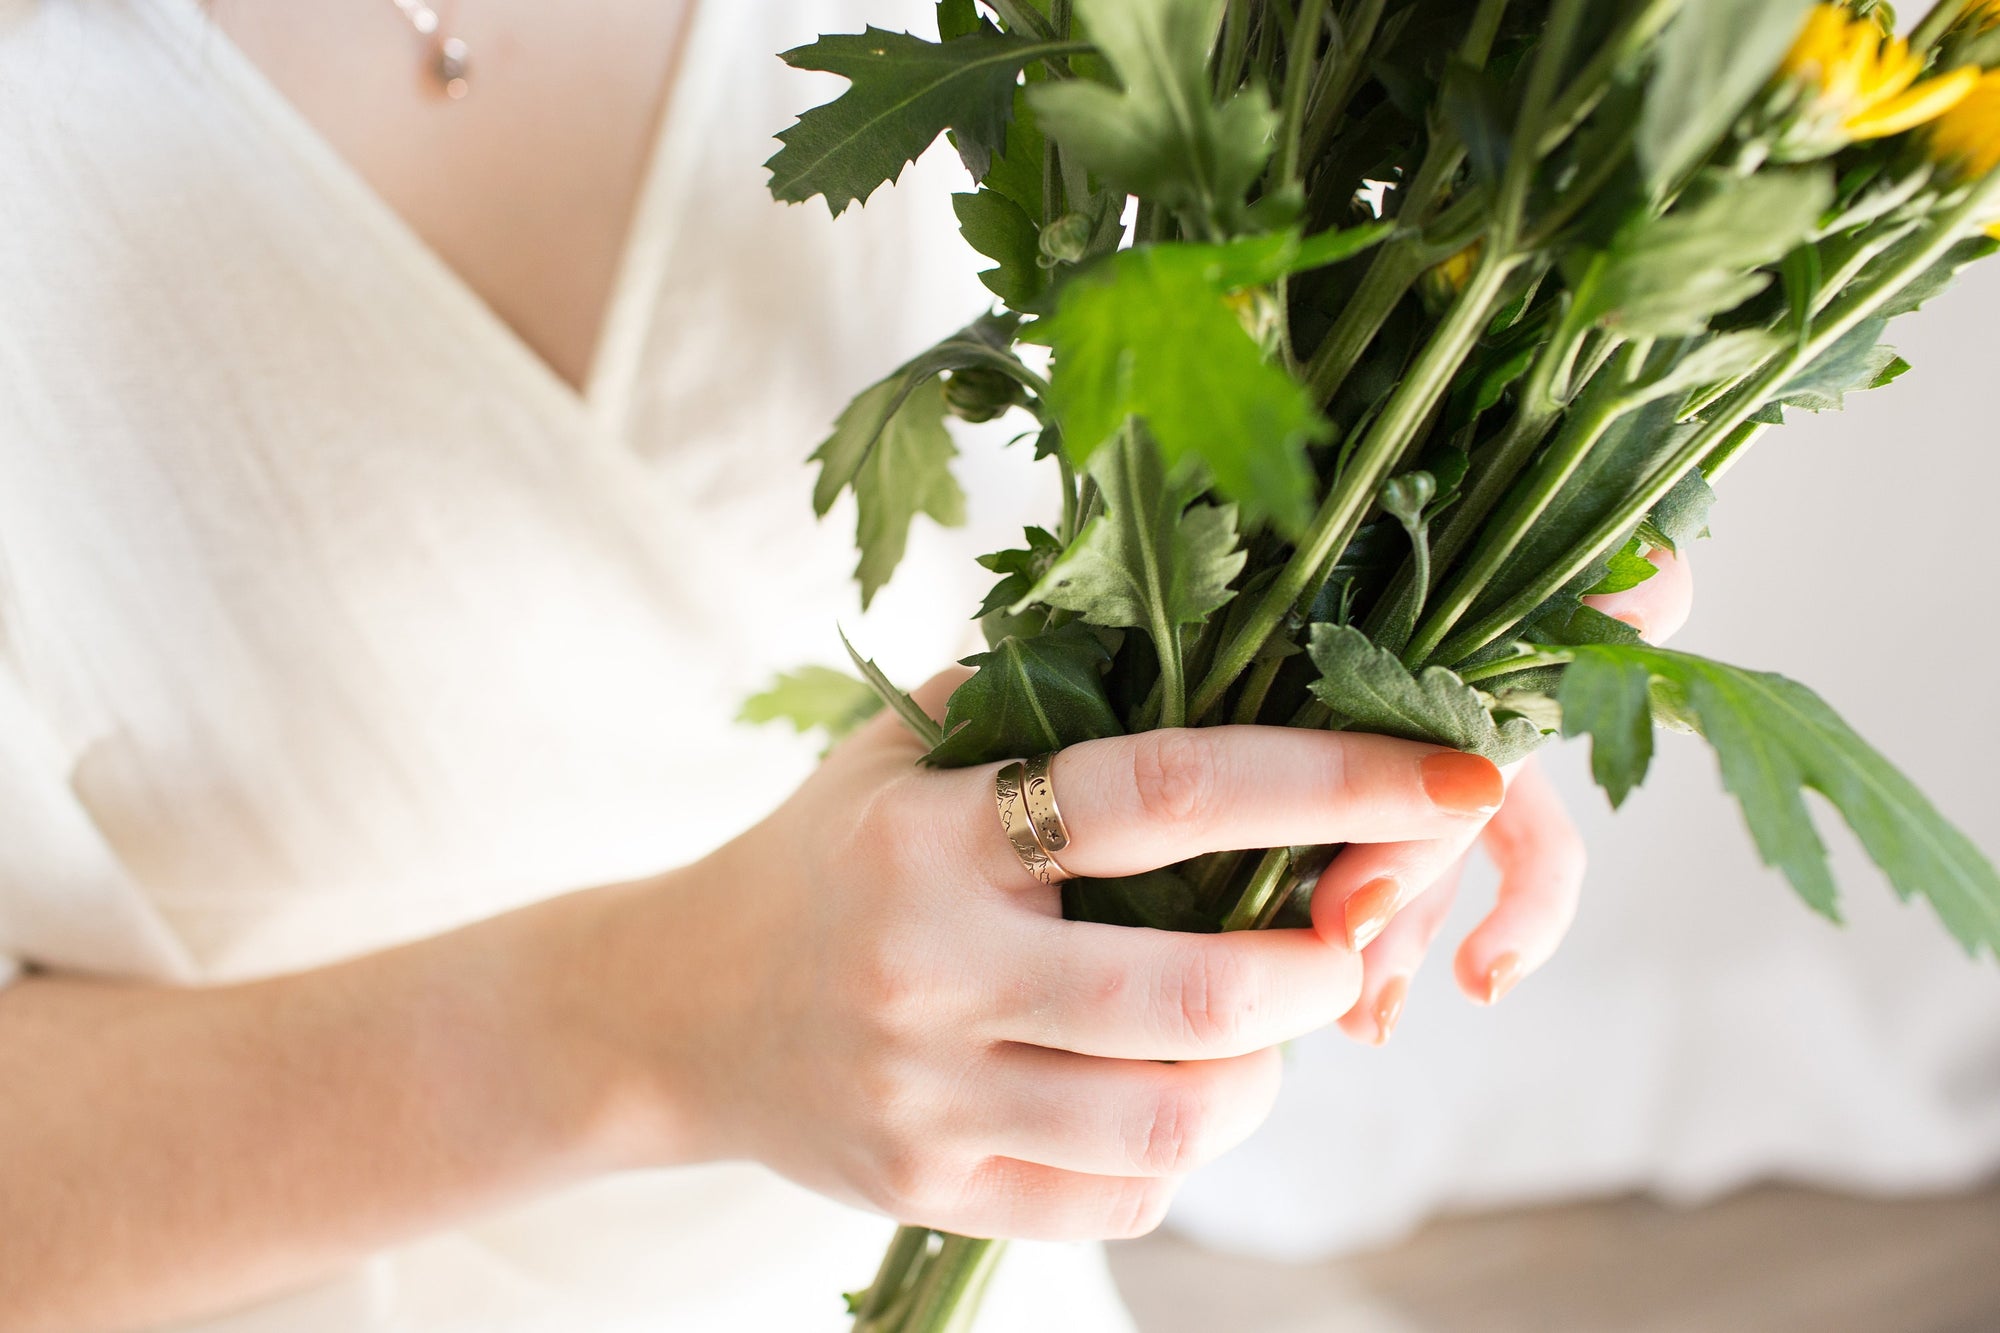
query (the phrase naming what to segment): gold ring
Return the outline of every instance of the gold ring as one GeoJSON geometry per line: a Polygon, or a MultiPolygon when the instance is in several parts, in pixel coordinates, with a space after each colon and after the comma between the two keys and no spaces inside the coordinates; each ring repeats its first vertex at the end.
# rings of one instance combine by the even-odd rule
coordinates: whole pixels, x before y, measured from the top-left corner
{"type": "Polygon", "coordinates": [[[1025,762],[1024,789],[1028,814],[1038,841],[1051,857],[1068,849],[1071,840],[1058,804],[1052,779],[1052,765],[1056,754],[1052,752],[1040,755],[1025,762]]]}
{"type": "Polygon", "coordinates": [[[1014,761],[1000,769],[995,778],[995,796],[1002,827],[1011,846],[1027,872],[1043,885],[1054,885],[1058,876],[1068,877],[1038,839],[1029,813],[1024,791],[1026,769],[1022,761],[1014,761]]]}

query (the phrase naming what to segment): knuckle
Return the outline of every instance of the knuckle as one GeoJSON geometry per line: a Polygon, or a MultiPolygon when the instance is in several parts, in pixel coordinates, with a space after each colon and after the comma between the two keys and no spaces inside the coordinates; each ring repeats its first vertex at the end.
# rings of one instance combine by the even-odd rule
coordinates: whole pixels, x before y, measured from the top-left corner
{"type": "Polygon", "coordinates": [[[1108,1232],[1107,1239],[1135,1239],[1146,1235],[1157,1229],[1164,1220],[1173,1197],[1174,1190],[1171,1184],[1159,1181],[1142,1180],[1122,1183],[1109,1202],[1108,1232]]]}
{"type": "Polygon", "coordinates": [[[863,1028],[873,1036],[899,1042],[924,1031],[936,1007],[937,989],[927,980],[918,947],[901,933],[892,930],[879,933],[853,955],[845,971],[850,1006],[863,1028]]]}
{"type": "Polygon", "coordinates": [[[912,1141],[899,1141],[888,1146],[877,1155],[874,1188],[869,1192],[871,1204],[893,1216],[906,1217],[930,1216],[950,1197],[949,1173],[938,1156],[912,1141]]]}
{"type": "Polygon", "coordinates": [[[1200,1151],[1211,1117],[1205,1099],[1190,1087],[1167,1088],[1146,1104],[1142,1122],[1131,1144],[1131,1156],[1136,1168],[1150,1175],[1175,1175],[1191,1169],[1200,1161],[1200,1151]]]}
{"type": "Polygon", "coordinates": [[[1156,821],[1181,823],[1197,819],[1212,808],[1217,782],[1217,758],[1214,744],[1194,730],[1181,729],[1142,733],[1134,747],[1132,780],[1141,810],[1156,821]]]}
{"type": "Polygon", "coordinates": [[[1198,946],[1187,948],[1164,993],[1168,1026],[1202,1049],[1231,1046],[1238,1041],[1261,1004],[1245,967],[1230,951],[1198,946]]]}

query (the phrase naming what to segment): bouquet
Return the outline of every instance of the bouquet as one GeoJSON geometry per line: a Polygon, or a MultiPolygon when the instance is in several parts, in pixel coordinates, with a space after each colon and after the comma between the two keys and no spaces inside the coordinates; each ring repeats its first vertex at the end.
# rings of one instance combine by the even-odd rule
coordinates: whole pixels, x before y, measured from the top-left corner
{"type": "MultiPolygon", "coordinates": [[[[1761,853],[1819,913],[1836,916],[1836,890],[1803,793],[1826,797],[1903,897],[1923,897],[1970,952],[2000,947],[2000,879],[1968,840],[1818,697],[1794,681],[1652,646],[1581,599],[1630,587],[1706,529],[1715,483],[1790,411],[1823,412],[1906,371],[1884,333],[2000,242],[2000,1],[1945,0],[1905,37],[1877,0],[940,0],[937,40],[881,30],[825,37],[783,58],[849,80],[845,94],[799,118],[768,165],[777,198],[855,205],[947,135],[970,174],[955,211],[997,307],[858,396],[816,454],[818,510],[855,495],[863,602],[892,575],[916,514],[953,522],[963,510],[948,422],[1014,415],[1061,482],[1061,510],[983,563],[998,579],[979,611],[990,644],[939,726],[857,653],[864,683],[817,671],[781,679],[749,712],[831,727],[866,713],[870,690],[926,738],[935,765],[988,764],[1139,729],[1250,723],[1359,730],[1442,744],[1510,763],[1557,735],[1590,737],[1593,774],[1616,806],[1646,777],[1657,727],[1706,737],[1761,853]]],[[[1332,848],[1217,855],[1130,880],[1067,883],[1070,917],[1194,932],[1299,924],[1332,848]]],[[[906,1227],[853,1307],[860,1333],[968,1328],[998,1245],[906,1227]]]]}

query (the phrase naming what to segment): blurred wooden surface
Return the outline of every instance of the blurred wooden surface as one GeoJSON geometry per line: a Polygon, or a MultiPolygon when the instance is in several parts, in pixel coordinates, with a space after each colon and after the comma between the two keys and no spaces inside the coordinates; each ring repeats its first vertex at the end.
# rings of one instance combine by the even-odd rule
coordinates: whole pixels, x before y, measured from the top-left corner
{"type": "Polygon", "coordinates": [[[1679,1210],[1635,1199],[1444,1221],[1391,1251],[1315,1266],[1295,1267],[1215,1255],[1166,1234],[1112,1248],[1112,1264],[1143,1333],[2000,1333],[2000,1188],[1967,1197],[1915,1202],[1874,1202],[1768,1187],[1698,1210],[1679,1210]]]}

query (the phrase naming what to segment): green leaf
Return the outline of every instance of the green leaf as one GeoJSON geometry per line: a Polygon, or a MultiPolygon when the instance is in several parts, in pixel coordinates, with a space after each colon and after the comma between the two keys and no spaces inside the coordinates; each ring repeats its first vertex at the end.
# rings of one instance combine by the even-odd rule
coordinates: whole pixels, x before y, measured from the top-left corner
{"type": "Polygon", "coordinates": [[[990,592],[974,618],[980,618],[1015,607],[1025,600],[1063,551],[1062,545],[1056,537],[1040,527],[1025,528],[1027,546],[978,557],[978,564],[1004,577],[990,592]]]}
{"type": "MultiPolygon", "coordinates": [[[[1878,312],[1881,318],[1892,319],[1918,310],[1950,288],[1960,271],[1971,264],[2000,252],[2000,239],[1982,235],[1958,243],[1935,265],[1907,286],[1878,312]]],[[[1893,251],[1883,259],[1891,263],[1898,255],[1893,251]]]]}
{"type": "Polygon", "coordinates": [[[1847,393],[1867,391],[1892,381],[1900,373],[1894,369],[1902,361],[1894,349],[1880,343],[1889,321],[1877,318],[1858,325],[1802,371],[1781,390],[1776,401],[1785,406],[1792,406],[1816,413],[1843,410],[1847,393]]]}
{"type": "Polygon", "coordinates": [[[814,494],[815,510],[823,518],[842,489],[853,489],[857,500],[857,545],[861,558],[856,572],[864,609],[891,576],[905,552],[910,524],[920,512],[949,527],[964,522],[966,500],[948,466],[957,453],[945,425],[946,405],[942,387],[933,375],[912,386],[910,372],[899,372],[863,392],[840,417],[833,433],[811,457],[822,466],[814,494]]]}
{"type": "Polygon", "coordinates": [[[940,0],[935,8],[940,40],[945,41],[974,33],[979,29],[981,21],[975,0],[940,0]]]}
{"type": "Polygon", "coordinates": [[[1814,0],[1688,0],[1661,39],[1657,64],[1648,81],[1637,147],[1648,185],[1656,194],[1663,193],[1710,154],[1773,75],[1801,29],[1814,0]]]}
{"type": "Polygon", "coordinates": [[[1395,657],[1349,626],[1314,625],[1309,652],[1322,677],[1311,686],[1313,694],[1356,730],[1442,745],[1484,756],[1497,764],[1510,764],[1539,748],[1545,739],[1534,724],[1518,717],[1498,725],[1478,693],[1448,669],[1432,666],[1416,677],[1395,657]]]}
{"type": "Polygon", "coordinates": [[[1056,313],[1043,330],[1055,353],[1049,398],[1062,420],[1066,450],[1081,467],[1134,416],[1143,420],[1173,471],[1196,459],[1206,465],[1220,489],[1255,518],[1270,517],[1290,531],[1301,525],[1310,507],[1313,480],[1304,453],[1309,442],[1327,439],[1331,429],[1304,388],[1269,360],[1229,300],[1231,293],[1316,257],[1277,237],[1224,246],[1170,244],[1129,249],[1066,284],[1056,313]]]}
{"type": "Polygon", "coordinates": [[[871,685],[841,671],[814,664],[780,674],[770,688],[745,700],[738,721],[758,725],[781,721],[788,722],[800,733],[823,730],[830,741],[839,741],[881,710],[883,702],[871,685]]]}
{"type": "Polygon", "coordinates": [[[1103,673],[1111,658],[1103,643],[1087,628],[1075,624],[1029,639],[1009,637],[987,653],[964,659],[976,672],[950,697],[942,739],[926,760],[937,767],[965,767],[1052,751],[1084,741],[1122,734],[1123,729],[1106,696],[1103,673]]]}
{"type": "Polygon", "coordinates": [[[1640,541],[1636,538],[1630,541],[1610,558],[1609,565],[1602,579],[1588,590],[1585,596],[1599,596],[1615,594],[1635,588],[1657,575],[1659,569],[1640,553],[1640,541]]]}
{"type": "MultiPolygon", "coordinates": [[[[1923,895],[1969,952],[2000,952],[2000,876],[1967,837],[1948,822],[1913,784],[1856,734],[1815,693],[1782,676],[1750,671],[1671,651],[1637,646],[1580,648],[1569,673],[1584,672],[1580,691],[1611,693],[1614,678],[1630,696],[1641,671],[1685,700],[1686,709],[1717,752],[1725,785],[1737,798],[1765,863],[1781,870],[1809,905],[1837,921],[1837,893],[1822,845],[1802,794],[1811,788],[1832,802],[1904,900],[1923,895]]],[[[1629,700],[1621,708],[1600,704],[1565,723],[1596,738],[1595,721],[1627,733],[1613,748],[1629,742],[1629,700]]],[[[1632,766],[1612,767],[1623,778],[1632,766]]]]}
{"type": "Polygon", "coordinates": [[[1105,508],[1014,608],[1035,601],[1077,613],[1090,623],[1111,628],[1175,626],[1200,623],[1233,598],[1229,586],[1245,566],[1246,554],[1238,547],[1234,507],[1191,503],[1200,490],[1199,484],[1170,482],[1158,450],[1135,431],[1096,455],[1092,468],[1105,508]]]}
{"type": "Polygon", "coordinates": [[[1076,879],[1063,885],[1063,911],[1067,920],[1192,933],[1216,933],[1218,926],[1215,912],[1181,874],[1165,869],[1118,879],[1076,879]]]}
{"type": "Polygon", "coordinates": [[[946,130],[954,132],[968,164],[1002,150],[1020,73],[1033,61],[1068,47],[1000,33],[987,25],[980,30],[939,43],[870,27],[862,34],[824,36],[812,44],[786,52],[782,58],[794,68],[830,72],[848,79],[852,86],[835,101],[807,112],[777,137],[785,146],[767,162],[772,196],[791,203],[822,195],[835,216],[894,180],[946,130]]]}
{"type": "Polygon", "coordinates": [[[894,684],[873,660],[863,658],[842,630],[840,634],[843,647],[862,678],[884,704],[895,712],[912,734],[929,746],[936,746],[944,734],[940,725],[917,705],[913,698],[894,684]]]}
{"type": "Polygon", "coordinates": [[[1653,716],[1650,698],[1652,674],[1643,663],[1619,660],[1608,654],[1583,653],[1563,674],[1559,695],[1565,738],[1589,735],[1592,740],[1592,770],[1595,780],[1604,788],[1614,809],[1622,806],[1632,790],[1643,783],[1654,754],[1653,716]]]}
{"type": "Polygon", "coordinates": [[[1808,234],[1834,196],[1831,173],[1815,169],[1764,173],[1711,188],[1704,195],[1665,214],[1626,226],[1594,264],[1572,263],[1571,276],[1578,290],[1579,315],[1633,336],[1670,337],[1705,333],[1712,316],[1731,310],[1769,286],[1773,276],[1758,269],[1778,261],[1808,234]]]}
{"type": "Polygon", "coordinates": [[[1655,534],[1646,539],[1678,555],[1681,547],[1695,541],[1706,533],[1716,494],[1698,468],[1689,472],[1655,508],[1649,522],[1655,534]]]}
{"type": "Polygon", "coordinates": [[[1015,201],[991,189],[952,196],[962,235],[975,251],[995,261],[998,267],[980,273],[984,285],[1011,308],[1028,311],[1047,288],[1049,275],[1040,263],[1039,230],[1034,220],[1015,201]]]}
{"type": "Polygon", "coordinates": [[[1208,57],[1225,0],[1077,0],[1077,12],[1122,82],[1122,90],[1079,79],[1039,84],[1028,93],[1043,130],[1089,170],[1127,192],[1141,195],[1177,212],[1194,215],[1223,230],[1236,230],[1247,190],[1258,179],[1272,151],[1277,117],[1262,89],[1239,92],[1218,108],[1210,91],[1208,57]]]}

